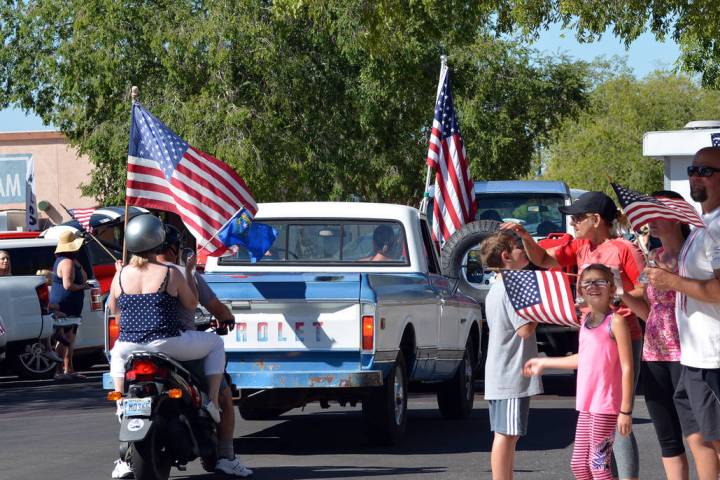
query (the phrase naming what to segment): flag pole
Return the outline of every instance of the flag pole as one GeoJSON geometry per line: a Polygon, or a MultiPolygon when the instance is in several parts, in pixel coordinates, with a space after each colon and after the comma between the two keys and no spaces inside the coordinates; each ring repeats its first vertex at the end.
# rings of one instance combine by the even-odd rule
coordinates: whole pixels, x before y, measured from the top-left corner
{"type": "MultiPolygon", "coordinates": [[[[131,127],[132,125],[133,106],[138,102],[139,96],[139,89],[136,85],[131,87],[130,95],[132,104],[131,105],[131,127]]],[[[124,216],[123,237],[127,229],[128,219],[129,205],[129,201],[127,193],[127,185],[126,188],[126,195],[124,212],[124,216]]],[[[127,254],[127,248],[126,243],[123,239],[123,247],[122,262],[124,266],[128,263],[127,254]]]]}
{"type": "MultiPolygon", "coordinates": [[[[423,198],[421,202],[420,209],[422,213],[427,213],[426,211],[427,205],[429,201],[429,189],[432,177],[432,168],[428,165],[427,167],[425,188],[423,198]]],[[[437,102],[437,97],[442,87],[442,76],[443,70],[447,68],[447,55],[440,55],[441,63],[441,71],[440,78],[436,95],[436,104],[437,102]]]]}
{"type": "Polygon", "coordinates": [[[205,249],[208,244],[217,237],[222,230],[232,221],[234,220],[236,215],[243,210],[244,207],[240,207],[217,231],[196,250],[199,252],[204,249],[205,249]]]}
{"type": "MultiPolygon", "coordinates": [[[[84,229],[81,223],[81,229],[91,237],[108,255],[116,261],[118,260],[112,252],[101,243],[97,237],[96,237],[90,232],[84,229]]],[[[60,202],[60,206],[69,214],[71,218],[76,219],[67,208],[60,202]]]]}

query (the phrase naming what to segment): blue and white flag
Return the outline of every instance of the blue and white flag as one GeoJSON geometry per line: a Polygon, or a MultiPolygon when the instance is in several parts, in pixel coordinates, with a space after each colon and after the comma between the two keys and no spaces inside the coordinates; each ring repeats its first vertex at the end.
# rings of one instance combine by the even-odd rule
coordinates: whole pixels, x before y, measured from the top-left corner
{"type": "Polygon", "coordinates": [[[217,238],[229,249],[234,246],[241,246],[247,249],[252,263],[254,263],[261,259],[270,248],[275,240],[278,232],[272,226],[253,221],[252,214],[246,209],[242,207],[233,217],[218,233],[217,238]]]}

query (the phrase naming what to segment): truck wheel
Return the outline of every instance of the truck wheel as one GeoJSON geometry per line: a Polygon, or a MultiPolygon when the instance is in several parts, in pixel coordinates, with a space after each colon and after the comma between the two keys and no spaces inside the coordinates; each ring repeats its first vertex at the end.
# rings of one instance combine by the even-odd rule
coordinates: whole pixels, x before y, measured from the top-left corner
{"type": "Polygon", "coordinates": [[[452,379],[445,382],[439,387],[437,394],[438,406],[443,417],[449,419],[463,419],[469,417],[472,412],[474,399],[473,364],[474,353],[472,343],[468,340],[465,349],[463,358],[455,374],[452,379]]]}
{"type": "Polygon", "coordinates": [[[403,353],[399,352],[391,371],[385,379],[383,386],[378,388],[362,401],[363,416],[367,426],[369,435],[372,440],[383,445],[392,445],[398,442],[404,434],[407,420],[407,394],[408,390],[407,381],[407,373],[403,353]]]}
{"type": "Polygon", "coordinates": [[[471,250],[476,247],[487,237],[497,231],[501,223],[493,220],[479,220],[465,225],[451,236],[442,248],[441,257],[441,273],[447,277],[459,279],[459,290],[465,294],[479,301],[484,301],[489,286],[484,283],[486,275],[479,259],[472,254],[468,255],[471,250]],[[474,277],[474,282],[469,281],[469,277],[474,277]]]}
{"type": "Polygon", "coordinates": [[[48,379],[54,376],[57,365],[55,362],[45,357],[44,354],[47,350],[45,343],[39,340],[34,340],[18,346],[11,355],[13,366],[13,370],[20,378],[33,380],[42,379],[48,379]]]}
{"type": "Polygon", "coordinates": [[[271,420],[276,418],[287,411],[287,409],[275,408],[258,408],[246,407],[242,405],[238,405],[238,410],[242,418],[246,420],[271,420]]]}

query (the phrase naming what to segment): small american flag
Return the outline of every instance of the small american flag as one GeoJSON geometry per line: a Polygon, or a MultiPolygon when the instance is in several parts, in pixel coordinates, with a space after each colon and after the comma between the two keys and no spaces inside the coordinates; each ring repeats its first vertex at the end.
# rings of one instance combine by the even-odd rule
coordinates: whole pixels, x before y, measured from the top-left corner
{"type": "Polygon", "coordinates": [[[95,206],[91,208],[76,208],[67,210],[71,217],[79,222],[82,228],[86,231],[92,233],[92,230],[90,226],[90,220],[92,216],[96,209],[95,206]]]}
{"type": "Polygon", "coordinates": [[[567,274],[557,271],[502,270],[502,277],[509,299],[518,315],[530,321],[567,326],[578,326],[574,300],[567,274]]]}
{"type": "Polygon", "coordinates": [[[254,217],[257,209],[255,200],[241,177],[227,164],[189,145],[138,103],[134,103],[132,110],[128,165],[127,196],[129,204],[177,213],[200,244],[210,243],[205,247],[210,255],[217,256],[228,250],[218,238],[213,238],[221,227],[243,207],[254,217]]]}
{"type": "Polygon", "coordinates": [[[457,230],[474,219],[477,206],[475,202],[474,187],[454,106],[450,82],[449,66],[442,65],[435,107],[435,111],[426,164],[436,170],[433,215],[433,238],[443,243],[457,230]]]}
{"type": "Polygon", "coordinates": [[[720,134],[718,133],[712,133],[711,136],[711,145],[714,147],[720,147],[720,134]]]}
{"type": "Polygon", "coordinates": [[[700,228],[705,226],[702,219],[692,205],[685,200],[665,197],[653,197],[642,194],[613,183],[610,183],[633,229],[637,231],[644,225],[650,221],[657,220],[668,220],[693,225],[700,228]]]}

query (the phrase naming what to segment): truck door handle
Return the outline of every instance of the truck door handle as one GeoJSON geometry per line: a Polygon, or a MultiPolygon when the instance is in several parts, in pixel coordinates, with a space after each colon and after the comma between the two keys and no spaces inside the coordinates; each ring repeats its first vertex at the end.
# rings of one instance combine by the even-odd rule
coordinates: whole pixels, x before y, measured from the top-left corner
{"type": "Polygon", "coordinates": [[[466,323],[467,319],[465,318],[461,318],[460,321],[461,324],[466,323]]]}

